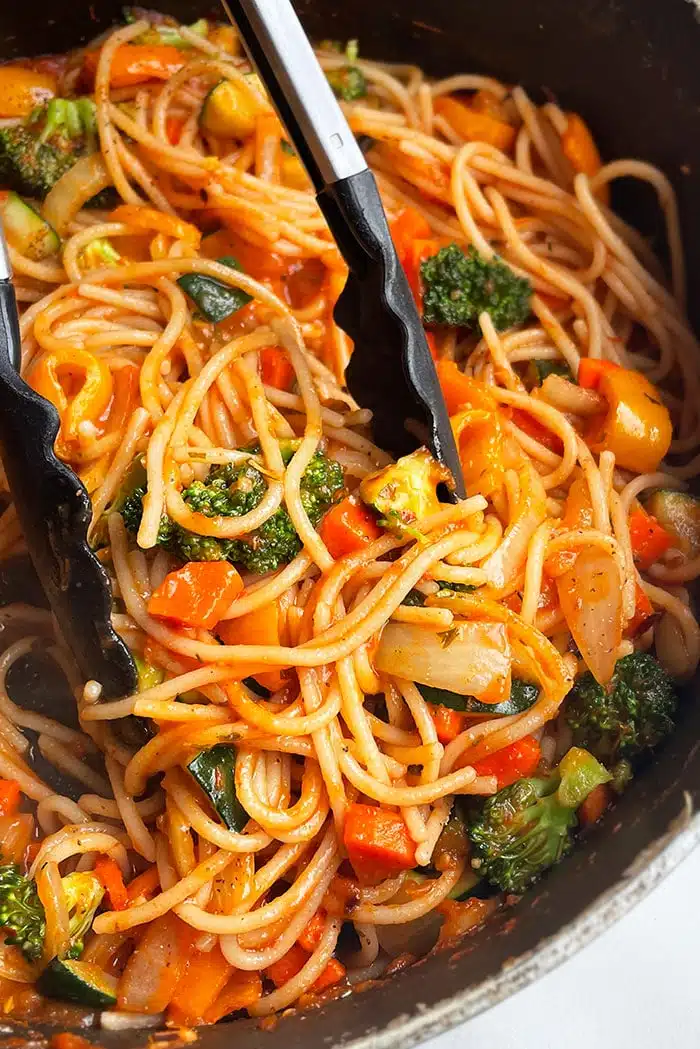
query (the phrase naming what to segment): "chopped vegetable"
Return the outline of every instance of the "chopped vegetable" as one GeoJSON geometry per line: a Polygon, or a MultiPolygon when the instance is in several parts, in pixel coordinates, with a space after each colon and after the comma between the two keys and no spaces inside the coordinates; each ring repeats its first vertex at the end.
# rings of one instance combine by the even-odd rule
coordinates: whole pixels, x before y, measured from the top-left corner
{"type": "Polygon", "coordinates": [[[38,107],[49,101],[56,94],[56,80],[51,74],[13,64],[0,66],[0,119],[28,117],[38,107]]]}
{"type": "Polygon", "coordinates": [[[84,937],[91,927],[96,912],[104,897],[104,887],[99,877],[94,872],[81,872],[77,871],[62,878],[62,886],[66,904],[70,916],[69,927],[69,945],[68,957],[75,958],[82,954],[84,937]]]}
{"type": "Polygon", "coordinates": [[[349,64],[326,73],[327,79],[337,97],[347,102],[354,101],[365,96],[367,92],[367,84],[366,79],[360,68],[356,65],[359,53],[357,40],[349,40],[345,48],[345,53],[349,64]]]}
{"type": "MultiPolygon", "coordinates": [[[[0,779],[0,817],[14,816],[18,812],[21,798],[20,784],[16,781],[7,779],[0,779]]],[[[0,839],[0,849],[2,846],[2,842],[0,839]]]]}
{"type": "Polygon", "coordinates": [[[201,240],[201,232],[196,226],[174,215],[168,214],[146,205],[126,204],[121,204],[111,212],[110,221],[127,224],[147,233],[154,231],[175,239],[184,241],[190,246],[195,249],[199,247],[201,240]]]}
{"type": "Polygon", "coordinates": [[[679,549],[689,558],[696,558],[700,553],[700,498],[694,494],[667,489],[661,489],[654,492],[645,504],[647,509],[671,538],[673,546],[679,549]]]}
{"type": "Polygon", "coordinates": [[[472,696],[462,695],[451,691],[422,684],[417,685],[424,699],[430,703],[440,705],[474,716],[492,717],[497,716],[508,716],[521,713],[530,708],[538,698],[539,688],[535,684],[513,677],[509,697],[502,702],[495,704],[480,702],[472,696]]]}
{"type": "Polygon", "coordinates": [[[332,556],[337,559],[356,552],[381,537],[382,533],[375,516],[368,508],[358,503],[354,497],[347,497],[329,510],[323,519],[319,528],[319,534],[332,556]]]}
{"type": "Polygon", "coordinates": [[[210,1024],[217,1023],[222,1019],[230,1014],[249,1007],[262,996],[262,983],[259,973],[254,971],[233,970],[228,982],[217,998],[204,1015],[204,1022],[210,1024]]]}
{"type": "Polygon", "coordinates": [[[396,218],[390,225],[390,231],[399,259],[403,265],[415,241],[428,239],[431,235],[431,228],[422,213],[413,207],[407,206],[400,211],[396,218]]]}
{"type": "Polygon", "coordinates": [[[346,811],[343,840],[350,861],[358,877],[367,882],[379,881],[415,866],[415,845],[410,836],[403,818],[399,813],[365,804],[351,803],[346,811]]]}
{"type": "Polygon", "coordinates": [[[64,1001],[75,1002],[86,1007],[99,1008],[109,1008],[117,1003],[117,979],[112,975],[107,973],[97,965],[69,959],[59,959],[55,958],[42,973],[37,982],[37,990],[46,997],[64,1001]]]}
{"type": "MultiPolygon", "coordinates": [[[[136,44],[128,43],[118,47],[113,55],[110,68],[109,83],[112,88],[128,87],[146,83],[153,80],[168,80],[184,66],[186,59],[178,48],[162,44],[136,44]]],[[[84,59],[84,70],[90,79],[94,81],[101,53],[100,49],[86,52],[84,59]]]]}
{"type": "MultiPolygon", "coordinates": [[[[222,620],[217,627],[217,634],[225,645],[260,645],[276,647],[281,645],[279,614],[280,610],[278,602],[272,601],[244,615],[228,620],[222,620]]],[[[268,695],[277,691],[281,688],[285,680],[278,667],[270,670],[256,673],[255,677],[268,695]]]]}
{"type": "MultiPolygon", "coordinates": [[[[191,49],[193,45],[180,34],[180,27],[176,24],[164,23],[153,24],[133,42],[140,44],[163,44],[183,50],[191,49]]],[[[184,27],[199,37],[206,38],[208,34],[209,26],[207,19],[201,18],[192,24],[184,27]]],[[[131,21],[137,21],[135,16],[131,21]]]]}
{"type": "Polygon", "coordinates": [[[108,897],[110,909],[115,910],[122,910],[127,907],[129,899],[120,868],[116,862],[110,857],[101,855],[95,860],[94,873],[99,879],[108,897]]]}
{"type": "Polygon", "coordinates": [[[502,623],[472,621],[460,622],[443,634],[422,625],[397,622],[389,622],[383,630],[375,656],[375,665],[381,672],[477,699],[486,704],[502,703],[510,693],[511,681],[511,651],[506,628],[502,623]]]}
{"type": "MultiPolygon", "coordinates": [[[[203,274],[187,273],[178,278],[177,282],[194,302],[205,319],[214,323],[220,323],[249,303],[252,297],[242,289],[231,287],[216,279],[203,274]]],[[[236,259],[230,256],[223,256],[216,261],[235,270],[242,270],[236,259]]]]}
{"type": "Polygon", "coordinates": [[[447,744],[457,737],[466,728],[466,720],[462,713],[445,705],[433,705],[430,711],[431,717],[435,726],[437,737],[440,743],[447,744]]]}
{"type": "Polygon", "coordinates": [[[499,790],[522,778],[534,775],[541,760],[541,749],[538,740],[533,736],[526,736],[505,747],[491,755],[472,763],[478,776],[495,776],[499,790]]]}
{"type": "Polygon", "coordinates": [[[590,826],[596,823],[602,816],[610,804],[613,798],[613,787],[606,783],[595,787],[580,806],[577,813],[579,821],[582,827],[590,826]]]}
{"type": "Polygon", "coordinates": [[[203,130],[218,137],[242,139],[249,137],[255,130],[258,116],[266,109],[260,97],[247,85],[223,79],[210,90],[203,103],[199,121],[203,130]]]}
{"type": "Polygon", "coordinates": [[[597,681],[604,685],[611,679],[615,666],[615,655],[621,642],[623,629],[622,584],[617,562],[608,550],[598,547],[591,547],[582,550],[576,557],[573,567],[558,577],[556,582],[560,605],[568,626],[586,664],[597,681]]]}
{"type": "Polygon", "coordinates": [[[80,264],[83,269],[88,270],[100,267],[117,265],[122,261],[122,257],[108,238],[96,238],[89,243],[82,251],[80,257],[80,264]]]}
{"type": "Polygon", "coordinates": [[[173,912],[169,912],[145,925],[137,946],[128,961],[118,983],[118,1008],[131,1012],[154,1014],[162,1012],[170,1002],[186,962],[187,954],[191,947],[191,936],[189,927],[183,925],[173,912]]]}
{"type": "Polygon", "coordinates": [[[311,954],[320,943],[325,926],[326,913],[322,910],[318,910],[311,919],[299,937],[297,941],[302,948],[311,954]]]}
{"type": "Polygon", "coordinates": [[[236,568],[224,561],[189,562],[180,569],[168,574],[163,582],[153,593],[148,603],[149,615],[173,619],[190,626],[209,629],[215,626],[243,588],[243,582],[236,568]]]}
{"type": "Polygon", "coordinates": [[[28,204],[12,191],[0,191],[0,218],[8,243],[19,252],[34,261],[40,261],[58,252],[61,242],[55,230],[28,204]]]}
{"type": "Polygon", "coordinates": [[[575,172],[585,174],[590,178],[595,177],[602,165],[600,155],[594,139],[588,127],[579,114],[571,112],[567,114],[567,124],[561,139],[562,147],[564,154],[571,164],[575,172]]]}
{"type": "Polygon", "coordinates": [[[68,459],[76,452],[80,441],[80,425],[86,422],[97,424],[112,398],[113,384],[111,373],[106,361],[79,347],[54,348],[39,357],[28,376],[29,385],[38,393],[52,403],[57,410],[61,424],[56,444],[56,450],[61,457],[68,459]],[[68,394],[65,387],[72,387],[75,392],[68,394]]]}
{"type": "Polygon", "coordinates": [[[607,763],[613,763],[620,758],[633,758],[656,746],[673,730],[677,698],[671,678],[651,654],[643,652],[635,652],[618,660],[608,688],[604,689],[588,671],[580,677],[567,697],[564,710],[567,722],[573,731],[575,742],[590,749],[596,756],[607,763]]]}
{"type": "Polygon", "coordinates": [[[471,245],[466,253],[455,243],[440,249],[435,255],[422,263],[420,270],[423,287],[423,317],[426,324],[447,324],[453,326],[473,328],[478,325],[478,318],[482,312],[488,312],[496,329],[501,331],[523,322],[531,312],[531,285],[527,279],[519,277],[499,258],[487,260],[471,245]]]}
{"type": "Polygon", "coordinates": [[[249,821],[249,816],[238,799],[235,784],[235,772],[236,752],[234,746],[222,743],[201,752],[187,764],[188,770],[205,793],[229,830],[239,832],[243,830],[249,821]]]}
{"type": "Polygon", "coordinates": [[[10,931],[4,943],[17,945],[30,963],[35,961],[42,955],[45,935],[45,914],[33,880],[22,874],[18,865],[13,863],[0,865],[0,927],[10,931]]]}
{"type": "Polygon", "coordinates": [[[481,112],[454,98],[447,96],[440,96],[434,100],[434,109],[436,114],[443,117],[456,133],[466,141],[475,141],[484,142],[504,152],[511,150],[515,139],[516,129],[505,121],[498,119],[486,112],[481,112]]]}
{"type": "Polygon", "coordinates": [[[595,787],[610,780],[608,771],[587,751],[574,747],[569,750],[551,775],[545,778],[526,777],[507,786],[485,801],[482,809],[471,822],[468,830],[472,846],[472,867],[503,891],[521,894],[547,870],[558,862],[572,847],[572,830],[576,824],[576,811],[595,787]]]}
{"type": "Polygon", "coordinates": [[[673,543],[672,537],[662,526],[655,517],[645,511],[642,507],[637,507],[629,516],[628,522],[631,546],[635,563],[640,570],[644,571],[661,558],[673,543]]]}
{"type": "Polygon", "coordinates": [[[170,1022],[187,1027],[192,1027],[203,1022],[208,1009],[210,1009],[226,985],[233,971],[233,967],[222,954],[220,946],[217,942],[210,951],[202,952],[195,948],[189,951],[185,968],[176,986],[168,1008],[168,1018],[170,1022]]]}
{"type": "Polygon", "coordinates": [[[162,682],[164,678],[164,671],[160,668],[152,664],[132,652],[132,657],[136,665],[138,680],[138,691],[144,691],[154,687],[162,682]]]}
{"type": "Polygon", "coordinates": [[[295,381],[296,375],[288,354],[284,349],[276,346],[262,347],[259,353],[259,359],[261,379],[264,384],[280,390],[290,391],[295,381]]]}
{"type": "Polygon", "coordinates": [[[531,388],[542,385],[546,379],[551,375],[557,375],[565,378],[570,381],[573,381],[573,377],[568,365],[560,359],[534,359],[529,361],[526,371],[525,377],[527,385],[531,388]]]}
{"type": "Polygon", "coordinates": [[[413,523],[438,511],[440,507],[437,491],[438,485],[444,484],[451,488],[455,485],[450,471],[435,459],[426,448],[421,448],[400,458],[397,462],[368,475],[361,482],[359,492],[363,501],[371,506],[392,526],[400,531],[413,523]]]}
{"type": "Polygon", "coordinates": [[[637,581],[635,584],[635,608],[633,616],[627,623],[625,629],[625,637],[633,638],[646,629],[646,625],[651,617],[654,615],[654,607],[644,590],[637,581]]]}

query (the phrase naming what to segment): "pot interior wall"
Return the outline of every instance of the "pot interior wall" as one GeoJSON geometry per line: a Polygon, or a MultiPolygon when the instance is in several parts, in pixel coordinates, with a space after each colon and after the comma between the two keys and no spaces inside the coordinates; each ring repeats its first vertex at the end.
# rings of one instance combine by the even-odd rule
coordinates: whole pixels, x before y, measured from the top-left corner
{"type": "MultiPolygon", "coordinates": [[[[692,291],[700,266],[700,62],[700,33],[695,5],[684,0],[492,0],[485,4],[473,0],[405,0],[399,6],[391,0],[334,4],[329,0],[299,0],[299,10],[312,37],[360,38],[363,55],[419,63],[436,76],[462,71],[488,72],[523,84],[536,95],[552,92],[564,108],[580,110],[596,131],[604,157],[638,156],[659,165],[668,174],[678,194],[688,256],[691,313],[698,324],[700,309],[692,291]]],[[[652,850],[684,807],[684,796],[694,800],[700,788],[700,718],[693,685],[688,690],[679,730],[653,765],[642,771],[627,794],[580,848],[518,905],[497,918],[491,927],[468,940],[456,956],[436,955],[385,984],[299,1017],[286,1018],[264,1036],[249,1022],[202,1031],[199,1044],[205,1049],[222,1049],[234,1038],[239,1049],[267,1044],[273,1049],[308,1049],[372,1036],[374,1044],[410,1045],[415,1017],[433,1010],[435,1028],[449,1021],[450,1000],[462,1018],[512,990],[516,981],[502,966],[535,950],[542,939],[556,935],[620,880],[631,863],[646,849],[652,850]]],[[[43,0],[24,5],[5,0],[0,9],[0,54],[5,57],[64,50],[90,39],[122,16],[120,0],[95,0],[91,6],[43,0]]],[[[616,203],[657,239],[662,228],[651,191],[616,187],[616,203]]],[[[154,5],[188,21],[211,12],[211,4],[162,0],[154,5]]],[[[99,1033],[99,1043],[125,1046],[145,1043],[146,1035],[99,1033]]]]}

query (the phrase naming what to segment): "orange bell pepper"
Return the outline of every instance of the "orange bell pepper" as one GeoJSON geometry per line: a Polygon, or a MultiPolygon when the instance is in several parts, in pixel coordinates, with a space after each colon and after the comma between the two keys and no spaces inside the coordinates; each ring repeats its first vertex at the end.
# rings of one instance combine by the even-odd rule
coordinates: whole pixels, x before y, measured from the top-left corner
{"type": "Polygon", "coordinates": [[[162,233],[177,240],[183,240],[194,248],[198,248],[201,240],[201,232],[193,225],[175,216],[170,215],[147,206],[128,204],[121,204],[110,213],[110,221],[123,223],[135,227],[140,230],[162,233]]]}
{"type": "Polygon", "coordinates": [[[0,65],[0,118],[20,118],[29,116],[34,109],[50,100],[56,93],[56,79],[53,75],[16,65],[0,65]]]}
{"type": "Polygon", "coordinates": [[[633,638],[644,631],[648,622],[654,614],[654,608],[648,596],[642,586],[636,580],[635,589],[635,609],[632,618],[627,622],[624,633],[626,638],[633,638]]]}
{"type": "Polygon", "coordinates": [[[472,407],[486,407],[488,411],[496,407],[492,397],[487,403],[474,404],[474,397],[480,388],[485,389],[484,384],[475,385],[476,381],[463,373],[454,361],[443,359],[438,362],[437,369],[440,385],[446,404],[448,413],[451,417],[465,405],[472,407]]]}
{"type": "MultiPolygon", "coordinates": [[[[266,974],[277,987],[281,987],[296,975],[304,966],[310,956],[299,944],[295,944],[283,957],[266,969],[266,974]]],[[[346,969],[336,958],[331,958],[322,972],[310,989],[312,993],[318,993],[341,981],[345,975],[346,969]]]]}
{"type": "Polygon", "coordinates": [[[577,379],[577,384],[581,387],[587,389],[598,390],[600,383],[601,376],[605,373],[613,371],[620,368],[620,366],[611,361],[593,358],[582,358],[579,363],[577,379]]]}
{"type": "Polygon", "coordinates": [[[541,750],[539,742],[532,736],[526,736],[495,753],[473,763],[474,768],[479,776],[496,776],[498,790],[511,784],[524,777],[533,775],[541,761],[541,750]]]}
{"type": "Polygon", "coordinates": [[[175,988],[168,1010],[168,1020],[179,1025],[189,1027],[203,1022],[207,1011],[212,1007],[227,983],[233,972],[233,967],[224,956],[218,944],[210,952],[201,952],[194,948],[189,952],[185,968],[175,988]]]}
{"type": "Polygon", "coordinates": [[[140,898],[149,899],[160,886],[160,877],[157,866],[153,865],[131,880],[126,888],[128,902],[134,902],[140,898]]]}
{"type": "Polygon", "coordinates": [[[452,427],[459,452],[465,484],[470,492],[483,494],[487,498],[502,487],[505,468],[505,439],[498,405],[484,383],[464,375],[452,361],[441,360],[437,364],[438,375],[451,418],[452,427]]]}
{"type": "MultiPolygon", "coordinates": [[[[110,71],[110,86],[116,88],[133,86],[155,80],[168,80],[185,65],[186,59],[185,53],[176,47],[165,45],[151,45],[123,44],[116,49],[112,61],[110,71]]],[[[91,50],[85,54],[83,68],[89,79],[94,80],[98,66],[101,50],[91,50]]]]}
{"type": "Polygon", "coordinates": [[[133,364],[129,364],[117,369],[113,374],[112,380],[114,393],[107,420],[107,426],[112,431],[122,431],[126,425],[130,416],[137,406],[139,398],[139,380],[140,370],[138,366],[133,364]]]}
{"type": "Polygon", "coordinates": [[[69,459],[80,437],[79,424],[86,422],[97,424],[112,398],[113,386],[111,373],[106,363],[89,352],[78,348],[68,348],[49,351],[41,356],[29,374],[28,381],[31,387],[55,406],[59,414],[60,428],[56,443],[56,450],[61,458],[69,459]]]}
{"type": "MultiPolygon", "coordinates": [[[[571,112],[567,114],[568,122],[561,140],[562,150],[576,173],[585,173],[590,179],[599,172],[602,166],[600,154],[592,134],[586,123],[579,114],[571,112]]],[[[603,204],[607,205],[609,201],[609,187],[607,183],[595,192],[603,204]]]]}
{"type": "Polygon", "coordinates": [[[672,424],[668,410],[662,402],[655,386],[640,372],[616,366],[600,368],[597,380],[597,390],[607,401],[607,413],[602,417],[594,417],[585,438],[592,451],[598,453],[606,450],[614,453],[617,466],[639,473],[654,472],[670,447],[672,435],[672,424]]]}
{"type": "Polygon", "coordinates": [[[520,429],[547,448],[559,454],[563,453],[563,445],[561,439],[546,426],[540,423],[538,419],[529,412],[519,409],[514,409],[512,415],[512,422],[520,429]]]}
{"type": "Polygon", "coordinates": [[[0,779],[0,816],[14,816],[18,811],[21,798],[20,786],[16,781],[7,779],[0,779]]]}
{"type": "Polygon", "coordinates": [[[167,116],[165,125],[166,136],[171,145],[177,145],[181,138],[185,123],[185,121],[183,117],[167,116]]]}
{"type": "Polygon", "coordinates": [[[288,392],[293,386],[296,376],[287,352],[279,346],[265,346],[259,352],[260,373],[263,384],[288,392]]]}
{"type": "Polygon", "coordinates": [[[464,713],[452,709],[443,705],[431,705],[429,711],[435,726],[439,743],[447,744],[457,737],[467,727],[464,713]]]}
{"type": "Polygon", "coordinates": [[[399,259],[403,263],[414,241],[419,240],[428,240],[431,236],[431,229],[429,224],[422,214],[415,208],[408,206],[400,211],[396,218],[390,225],[390,230],[399,259]]]}
{"type": "Polygon", "coordinates": [[[332,556],[337,559],[361,549],[377,539],[383,534],[372,511],[358,502],[352,497],[347,497],[328,511],[321,523],[319,533],[332,556]]]}
{"type": "Polygon", "coordinates": [[[351,803],[346,812],[343,838],[348,857],[358,877],[365,882],[377,882],[415,866],[415,847],[402,816],[398,813],[365,804],[351,803]]]}
{"type": "Polygon", "coordinates": [[[311,953],[315,950],[321,940],[325,925],[325,912],[321,909],[316,912],[298,938],[297,942],[303,949],[311,953]]]}
{"type": "Polygon", "coordinates": [[[662,526],[653,515],[649,514],[640,505],[629,515],[628,523],[631,545],[635,563],[642,570],[646,570],[664,554],[672,544],[672,537],[662,526]]]}
{"type": "MultiPolygon", "coordinates": [[[[216,632],[225,645],[259,645],[277,647],[281,645],[279,618],[279,606],[275,600],[240,617],[220,621],[216,632]]],[[[255,679],[264,687],[275,693],[285,684],[280,669],[275,668],[268,671],[254,672],[255,679]]]]}
{"type": "Polygon", "coordinates": [[[236,568],[224,560],[208,562],[189,562],[180,569],[168,574],[163,582],[153,593],[148,603],[149,615],[172,619],[189,626],[210,629],[216,625],[243,588],[243,582],[236,568]]]}
{"type": "Polygon", "coordinates": [[[262,981],[259,973],[254,971],[233,970],[228,982],[214,1002],[206,1011],[204,1015],[204,1023],[213,1024],[232,1013],[245,1009],[261,998],[262,994],[262,981]]]}
{"type": "Polygon", "coordinates": [[[512,147],[517,133],[514,127],[502,120],[495,119],[490,113],[476,110],[456,99],[448,96],[439,96],[434,103],[435,113],[443,117],[457,134],[467,141],[477,141],[486,143],[504,152],[508,152],[512,147]]]}
{"type": "Polygon", "coordinates": [[[422,284],[420,272],[422,263],[436,254],[440,248],[440,242],[434,239],[413,240],[407,247],[405,253],[401,259],[409,285],[420,312],[422,311],[422,284]]]}
{"type": "Polygon", "coordinates": [[[129,898],[119,866],[111,857],[101,855],[95,860],[94,871],[102,884],[108,896],[111,910],[123,910],[128,906],[129,898]]]}

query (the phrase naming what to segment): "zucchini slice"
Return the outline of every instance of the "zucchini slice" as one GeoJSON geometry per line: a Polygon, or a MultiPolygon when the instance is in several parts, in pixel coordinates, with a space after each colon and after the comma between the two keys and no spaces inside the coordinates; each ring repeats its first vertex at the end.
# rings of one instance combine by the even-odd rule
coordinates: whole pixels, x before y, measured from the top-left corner
{"type": "Polygon", "coordinates": [[[522,713],[533,705],[539,694],[539,688],[535,684],[513,677],[511,684],[511,692],[508,700],[495,704],[488,704],[481,702],[473,697],[460,695],[451,691],[422,684],[416,683],[417,688],[426,701],[435,705],[441,705],[457,711],[483,717],[504,716],[522,713]]]}
{"type": "Polygon", "coordinates": [[[239,832],[243,830],[250,818],[237,797],[235,785],[235,770],[236,752],[233,746],[222,743],[201,752],[189,762],[188,769],[197,783],[207,796],[215,809],[221,817],[229,830],[239,832]]]}
{"type": "Polygon", "coordinates": [[[86,1006],[100,1008],[107,1008],[117,1003],[117,979],[92,963],[67,959],[54,959],[39,977],[37,988],[44,996],[60,1000],[73,1002],[86,1006]]]}
{"type": "Polygon", "coordinates": [[[13,191],[0,192],[0,218],[8,241],[16,250],[34,261],[40,261],[58,252],[61,242],[55,230],[38,212],[13,191]]]}
{"type": "Polygon", "coordinates": [[[690,558],[700,555],[700,499],[691,493],[667,489],[661,489],[654,492],[644,506],[673,537],[674,545],[690,558]]]}
{"type": "MultiPolygon", "coordinates": [[[[196,273],[187,273],[178,278],[177,282],[196,305],[201,313],[207,320],[216,324],[226,319],[251,301],[252,296],[240,289],[231,287],[212,277],[196,273]]],[[[242,266],[231,256],[222,256],[217,261],[221,264],[240,271],[242,266]]]]}
{"type": "Polygon", "coordinates": [[[559,375],[573,382],[574,380],[570,369],[566,363],[560,360],[538,359],[533,359],[528,364],[525,376],[526,383],[528,387],[541,386],[545,380],[550,375],[559,375]]]}
{"type": "Polygon", "coordinates": [[[225,78],[215,84],[204,99],[199,119],[200,126],[204,131],[219,137],[242,139],[250,136],[255,130],[257,117],[262,108],[252,91],[225,78]]]}

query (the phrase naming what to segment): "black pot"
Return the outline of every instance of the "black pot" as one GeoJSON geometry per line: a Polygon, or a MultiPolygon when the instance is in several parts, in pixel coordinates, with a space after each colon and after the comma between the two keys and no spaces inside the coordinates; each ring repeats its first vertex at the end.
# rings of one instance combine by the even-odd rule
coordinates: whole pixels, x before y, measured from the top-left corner
{"type": "MultiPolygon", "coordinates": [[[[326,0],[299,0],[299,10],[312,37],[359,38],[365,56],[421,63],[432,75],[481,70],[525,85],[532,93],[554,92],[564,107],[581,111],[594,128],[604,157],[638,156],[659,165],[671,178],[678,192],[688,258],[691,310],[700,321],[700,304],[691,291],[700,269],[700,28],[697,0],[434,0],[372,0],[333,4],[326,0]]],[[[251,1021],[205,1029],[200,1032],[200,1049],[223,1049],[235,1039],[237,1048],[312,1049],[341,1044],[376,1049],[402,1049],[459,1023],[524,986],[578,949],[646,894],[700,839],[700,818],[692,816],[700,791],[700,712],[692,685],[687,691],[677,733],[576,851],[517,905],[497,916],[490,926],[465,941],[460,950],[431,957],[378,986],[301,1015],[286,1017],[265,1034],[251,1021]]],[[[60,51],[83,43],[121,17],[121,0],[94,0],[91,5],[45,0],[3,0],[0,12],[0,58],[60,51]]],[[[652,236],[660,232],[657,209],[651,193],[621,188],[614,204],[652,236]]],[[[210,3],[163,0],[155,5],[187,21],[210,12],[210,3]]],[[[147,1032],[108,1033],[94,1032],[99,1044],[124,1048],[147,1043],[147,1032]]]]}

